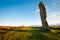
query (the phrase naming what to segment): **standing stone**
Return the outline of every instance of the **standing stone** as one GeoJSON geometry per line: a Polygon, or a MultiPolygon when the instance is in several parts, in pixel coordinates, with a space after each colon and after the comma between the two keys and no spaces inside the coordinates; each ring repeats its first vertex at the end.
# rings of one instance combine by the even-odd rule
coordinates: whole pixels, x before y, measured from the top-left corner
{"type": "Polygon", "coordinates": [[[41,2],[39,3],[40,15],[42,23],[42,26],[43,30],[49,31],[49,29],[50,31],[49,26],[46,19],[47,15],[46,14],[46,10],[45,5],[41,2]]]}

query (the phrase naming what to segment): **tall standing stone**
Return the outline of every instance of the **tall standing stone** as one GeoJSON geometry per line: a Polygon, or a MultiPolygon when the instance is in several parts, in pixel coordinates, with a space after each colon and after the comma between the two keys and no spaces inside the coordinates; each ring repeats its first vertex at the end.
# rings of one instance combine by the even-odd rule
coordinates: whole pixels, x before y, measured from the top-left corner
{"type": "Polygon", "coordinates": [[[49,26],[46,19],[47,15],[46,14],[46,10],[45,5],[41,2],[39,3],[40,15],[42,23],[42,26],[43,30],[47,30],[48,31],[49,30],[49,26]]]}

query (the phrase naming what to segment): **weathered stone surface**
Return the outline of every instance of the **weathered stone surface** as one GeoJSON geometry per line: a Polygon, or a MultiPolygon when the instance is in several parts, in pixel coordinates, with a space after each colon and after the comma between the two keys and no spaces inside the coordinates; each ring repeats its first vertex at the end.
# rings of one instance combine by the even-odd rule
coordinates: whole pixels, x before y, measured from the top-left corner
{"type": "Polygon", "coordinates": [[[39,3],[40,15],[42,23],[42,28],[45,30],[49,30],[49,26],[46,19],[47,15],[46,14],[46,10],[45,5],[41,2],[39,3]]]}

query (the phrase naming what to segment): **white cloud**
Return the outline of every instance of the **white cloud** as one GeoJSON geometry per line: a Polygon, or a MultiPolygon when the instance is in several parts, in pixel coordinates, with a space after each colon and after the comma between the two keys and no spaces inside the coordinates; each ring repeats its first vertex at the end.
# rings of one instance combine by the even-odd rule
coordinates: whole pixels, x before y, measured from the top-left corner
{"type": "Polygon", "coordinates": [[[57,4],[58,0],[52,0],[52,4],[53,6],[57,4]]]}
{"type": "Polygon", "coordinates": [[[36,9],[35,13],[39,13],[40,10],[38,9],[40,8],[36,9]]]}
{"type": "Polygon", "coordinates": [[[56,2],[53,2],[52,4],[53,6],[56,5],[56,2]]]}
{"type": "Polygon", "coordinates": [[[50,25],[53,24],[59,24],[60,22],[60,12],[58,11],[59,12],[54,12],[50,13],[47,17],[48,22],[50,25]]]}

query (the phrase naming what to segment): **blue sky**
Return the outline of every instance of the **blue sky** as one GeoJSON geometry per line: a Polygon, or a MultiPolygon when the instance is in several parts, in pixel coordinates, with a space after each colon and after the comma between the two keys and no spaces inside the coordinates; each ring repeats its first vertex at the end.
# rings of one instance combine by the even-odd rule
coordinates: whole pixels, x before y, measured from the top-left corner
{"type": "Polygon", "coordinates": [[[41,25],[41,21],[39,11],[39,2],[41,1],[45,4],[47,13],[47,20],[49,24],[49,25],[60,24],[60,0],[0,0],[0,25],[14,26],[25,25],[41,25]]]}

